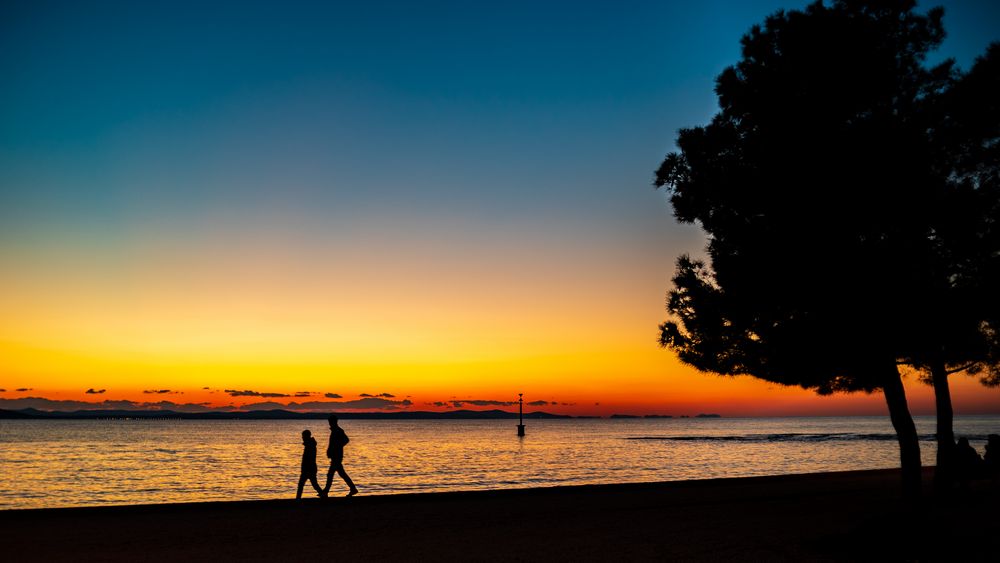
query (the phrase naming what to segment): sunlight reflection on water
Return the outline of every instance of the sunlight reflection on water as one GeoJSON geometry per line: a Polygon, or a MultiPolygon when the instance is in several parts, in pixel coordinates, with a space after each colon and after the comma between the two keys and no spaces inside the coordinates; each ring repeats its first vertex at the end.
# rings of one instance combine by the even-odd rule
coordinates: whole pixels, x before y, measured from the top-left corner
{"type": "MultiPolygon", "coordinates": [[[[899,455],[886,417],[839,417],[829,418],[708,419],[529,420],[525,439],[516,438],[516,421],[341,421],[351,440],[346,452],[345,466],[364,494],[531,487],[577,484],[678,480],[896,467],[899,455]]],[[[11,508],[277,498],[294,496],[301,450],[299,432],[309,427],[320,442],[320,479],[325,475],[323,452],[328,435],[325,421],[216,421],[147,420],[1,421],[0,426],[0,508],[11,508]]],[[[1000,416],[957,417],[956,434],[969,437],[981,453],[985,435],[1000,430],[1000,416]]],[[[933,464],[933,417],[918,417],[924,463],[933,464]]],[[[346,493],[346,486],[338,479],[332,494],[346,493]]]]}

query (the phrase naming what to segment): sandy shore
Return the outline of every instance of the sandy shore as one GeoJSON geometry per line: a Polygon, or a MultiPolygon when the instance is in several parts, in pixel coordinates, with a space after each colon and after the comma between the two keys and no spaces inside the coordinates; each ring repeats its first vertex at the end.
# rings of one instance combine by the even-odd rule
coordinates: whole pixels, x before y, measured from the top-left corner
{"type": "Polygon", "coordinates": [[[996,541],[1000,523],[1000,486],[987,482],[975,483],[973,491],[946,502],[926,498],[913,506],[899,500],[897,471],[868,471],[807,475],[619,485],[583,486],[507,491],[369,496],[321,501],[317,499],[0,511],[0,548],[6,561],[191,561],[380,560],[573,560],[754,559],[1000,559],[996,541]]]}

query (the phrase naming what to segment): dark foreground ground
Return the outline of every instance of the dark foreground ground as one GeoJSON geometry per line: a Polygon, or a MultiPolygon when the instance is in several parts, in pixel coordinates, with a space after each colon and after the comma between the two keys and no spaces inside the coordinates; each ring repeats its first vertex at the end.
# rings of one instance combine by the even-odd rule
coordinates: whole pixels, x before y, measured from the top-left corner
{"type": "Polygon", "coordinates": [[[530,490],[356,497],[348,499],[229,502],[90,508],[0,511],[0,559],[7,561],[213,561],[502,560],[580,560],[756,559],[1000,560],[1000,487],[990,482],[975,483],[972,491],[944,502],[927,497],[915,505],[899,501],[897,471],[858,472],[642,484],[566,487],[530,490]]]}

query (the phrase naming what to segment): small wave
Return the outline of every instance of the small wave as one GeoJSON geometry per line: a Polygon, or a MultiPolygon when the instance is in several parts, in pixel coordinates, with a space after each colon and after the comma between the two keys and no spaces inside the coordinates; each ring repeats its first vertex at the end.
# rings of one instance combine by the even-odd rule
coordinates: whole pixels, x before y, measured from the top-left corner
{"type": "MultiPolygon", "coordinates": [[[[778,434],[757,434],[733,436],[690,435],[672,436],[647,436],[625,437],[626,440],[670,441],[687,442],[786,442],[816,442],[839,441],[897,441],[897,435],[889,433],[782,433],[778,434]]],[[[987,440],[987,435],[966,435],[970,441],[983,441],[987,440]]],[[[919,435],[919,441],[936,441],[936,434],[919,435]]]]}
{"type": "Polygon", "coordinates": [[[161,448],[155,448],[151,451],[162,453],[171,454],[177,454],[178,452],[177,450],[173,450],[161,448]]]}

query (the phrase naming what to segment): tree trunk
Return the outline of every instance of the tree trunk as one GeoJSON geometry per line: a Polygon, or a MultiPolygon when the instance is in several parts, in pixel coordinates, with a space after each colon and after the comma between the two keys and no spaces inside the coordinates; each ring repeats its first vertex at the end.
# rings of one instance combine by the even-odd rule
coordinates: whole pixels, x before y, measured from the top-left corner
{"type": "Polygon", "coordinates": [[[905,498],[914,499],[920,496],[921,490],[921,463],[918,436],[913,419],[908,409],[904,387],[897,367],[893,364],[891,371],[886,372],[883,389],[892,424],[897,434],[900,452],[903,494],[905,498]]]}
{"type": "Polygon", "coordinates": [[[954,478],[953,455],[954,443],[953,420],[953,411],[948,380],[948,374],[943,362],[935,362],[931,367],[932,381],[935,395],[936,413],[936,424],[937,458],[934,479],[934,487],[937,492],[942,492],[949,489],[954,478]]]}

